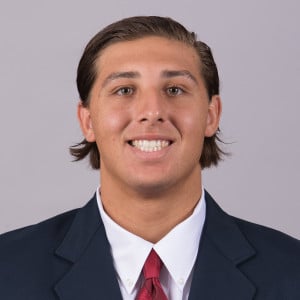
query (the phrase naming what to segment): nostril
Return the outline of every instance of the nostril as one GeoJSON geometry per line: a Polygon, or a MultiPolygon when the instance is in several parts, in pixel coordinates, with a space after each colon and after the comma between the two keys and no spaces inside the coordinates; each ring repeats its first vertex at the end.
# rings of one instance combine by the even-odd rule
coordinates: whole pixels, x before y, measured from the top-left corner
{"type": "Polygon", "coordinates": [[[158,122],[164,122],[164,119],[162,118],[156,118],[158,119],[150,118],[142,118],[141,117],[140,122],[151,122],[149,123],[158,122]]]}

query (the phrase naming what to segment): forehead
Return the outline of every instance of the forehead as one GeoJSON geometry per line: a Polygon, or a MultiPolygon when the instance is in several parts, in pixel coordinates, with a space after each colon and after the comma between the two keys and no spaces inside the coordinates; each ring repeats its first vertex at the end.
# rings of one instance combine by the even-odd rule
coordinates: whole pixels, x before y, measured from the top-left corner
{"type": "Polygon", "coordinates": [[[195,49],[191,46],[179,41],[163,37],[153,36],[145,37],[130,41],[123,41],[114,43],[110,45],[102,51],[96,63],[97,74],[100,75],[104,73],[119,71],[122,69],[132,69],[145,67],[154,69],[165,68],[172,68],[187,69],[191,72],[195,72],[200,73],[200,59],[195,49]]]}

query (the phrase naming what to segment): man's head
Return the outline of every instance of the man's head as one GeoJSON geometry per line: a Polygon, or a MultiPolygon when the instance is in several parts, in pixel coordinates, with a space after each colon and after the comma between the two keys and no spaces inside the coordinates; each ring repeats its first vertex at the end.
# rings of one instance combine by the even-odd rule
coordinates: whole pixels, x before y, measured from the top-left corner
{"type": "MultiPolygon", "coordinates": [[[[210,102],[212,97],[219,94],[219,80],[217,68],[210,49],[206,44],[196,39],[196,35],[192,32],[187,31],[183,26],[172,19],[154,16],[147,17],[134,17],[121,20],[108,26],[93,37],[86,47],[79,64],[77,75],[77,84],[81,102],[83,107],[89,107],[90,103],[90,94],[101,69],[97,63],[101,58],[102,53],[114,44],[129,41],[133,41],[148,37],[160,37],[171,40],[180,42],[194,49],[197,54],[199,62],[198,67],[204,83],[208,99],[210,102]]],[[[202,168],[217,164],[223,153],[216,142],[219,140],[218,129],[213,135],[204,137],[204,142],[200,160],[200,164],[202,168]]],[[[95,169],[100,168],[100,155],[99,150],[95,141],[91,142],[85,140],[71,148],[71,153],[76,160],[80,160],[89,155],[91,166],[95,169]]],[[[159,44],[155,45],[159,48],[159,44]]]]}

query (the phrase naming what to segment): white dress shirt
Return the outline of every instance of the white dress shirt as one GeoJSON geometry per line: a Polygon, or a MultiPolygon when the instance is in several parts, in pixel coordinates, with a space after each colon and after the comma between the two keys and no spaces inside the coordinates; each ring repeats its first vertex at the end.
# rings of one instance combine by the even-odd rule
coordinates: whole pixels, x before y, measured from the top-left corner
{"type": "Polygon", "coordinates": [[[100,195],[100,187],[97,190],[97,201],[101,216],[111,248],[112,257],[118,280],[122,296],[124,300],[134,300],[143,282],[143,277],[141,272],[144,264],[152,248],[154,249],[161,259],[164,265],[161,271],[160,280],[163,289],[169,300],[187,300],[190,290],[192,278],[193,268],[196,258],[206,213],[206,207],[203,187],[201,198],[194,210],[192,215],[176,226],[165,236],[157,243],[153,244],[127,231],[112,220],[106,213],[103,208],[100,195]]]}

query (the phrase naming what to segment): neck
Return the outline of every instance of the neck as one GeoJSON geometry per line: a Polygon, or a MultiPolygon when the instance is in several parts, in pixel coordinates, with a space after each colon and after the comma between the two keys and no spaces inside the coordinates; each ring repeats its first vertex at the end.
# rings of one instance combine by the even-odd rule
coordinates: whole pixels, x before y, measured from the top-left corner
{"type": "Polygon", "coordinates": [[[177,185],[164,191],[160,191],[156,193],[144,193],[134,190],[126,190],[114,181],[109,180],[101,174],[101,198],[103,206],[107,214],[117,223],[123,228],[140,237],[152,243],[156,243],[168,233],[173,228],[191,215],[201,196],[202,191],[201,184],[201,171],[198,171],[181,185],[177,185]]]}

